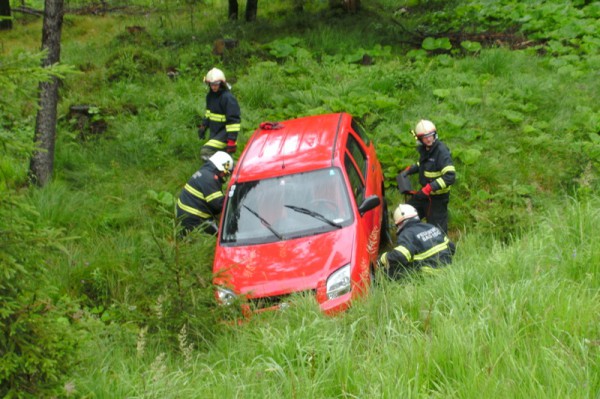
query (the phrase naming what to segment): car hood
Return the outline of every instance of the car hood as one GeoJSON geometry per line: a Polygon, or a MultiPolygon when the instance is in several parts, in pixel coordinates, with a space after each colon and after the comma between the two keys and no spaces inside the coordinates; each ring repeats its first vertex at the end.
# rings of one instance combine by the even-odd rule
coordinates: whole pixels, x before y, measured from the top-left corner
{"type": "Polygon", "coordinates": [[[354,229],[350,226],[341,229],[317,235],[272,243],[234,247],[217,247],[214,264],[215,283],[223,285],[232,289],[237,293],[247,295],[252,298],[281,295],[303,291],[314,290],[327,279],[332,272],[350,262],[353,251],[354,229]]]}

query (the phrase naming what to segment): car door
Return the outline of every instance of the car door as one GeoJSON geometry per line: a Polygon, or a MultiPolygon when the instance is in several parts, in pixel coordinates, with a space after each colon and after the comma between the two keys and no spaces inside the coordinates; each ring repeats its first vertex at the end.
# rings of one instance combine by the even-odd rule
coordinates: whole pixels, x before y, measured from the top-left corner
{"type": "MultiPolygon", "coordinates": [[[[345,162],[358,207],[364,199],[372,195],[378,195],[383,204],[384,200],[382,190],[383,184],[381,166],[376,156],[373,144],[370,142],[365,132],[359,124],[353,121],[352,128],[349,132],[346,147],[347,159],[345,162]]],[[[364,214],[361,219],[365,229],[369,235],[367,245],[371,248],[379,245],[382,217],[386,217],[380,207],[364,214]]],[[[370,257],[376,257],[377,255],[373,249],[370,257]]]]}
{"type": "MultiPolygon", "coordinates": [[[[371,195],[378,194],[373,186],[369,181],[370,174],[373,172],[366,153],[364,144],[354,132],[350,130],[348,136],[345,153],[345,165],[349,178],[354,198],[356,202],[356,207],[360,206],[364,199],[371,195]]],[[[377,216],[377,212],[367,212],[361,218],[366,230],[370,233],[380,220],[377,216]]]]}

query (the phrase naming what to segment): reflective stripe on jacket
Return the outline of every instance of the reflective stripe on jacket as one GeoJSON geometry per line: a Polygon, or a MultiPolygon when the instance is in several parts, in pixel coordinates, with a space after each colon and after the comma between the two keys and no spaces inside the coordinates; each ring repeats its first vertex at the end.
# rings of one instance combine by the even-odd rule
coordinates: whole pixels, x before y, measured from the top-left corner
{"type": "Polygon", "coordinates": [[[206,97],[206,110],[204,116],[203,124],[209,128],[210,134],[209,141],[204,145],[218,149],[224,149],[228,140],[236,141],[241,125],[241,115],[240,108],[236,99],[230,91],[225,89],[222,89],[217,92],[209,91],[206,97]]]}
{"type": "Polygon", "coordinates": [[[194,173],[182,190],[178,199],[177,205],[181,210],[204,219],[209,219],[214,218],[221,213],[224,201],[224,196],[222,191],[222,187],[224,180],[219,176],[219,172],[212,162],[208,161],[198,171],[194,173]]]}
{"type": "Polygon", "coordinates": [[[455,250],[455,246],[445,234],[436,226],[415,220],[409,220],[399,234],[397,240],[397,246],[392,250],[383,254],[380,258],[380,262],[387,270],[390,276],[408,269],[416,269],[426,266],[430,266],[435,267],[441,264],[450,264],[455,250]]]}
{"type": "Polygon", "coordinates": [[[450,150],[442,141],[436,140],[428,151],[424,146],[419,146],[418,149],[420,156],[418,163],[410,167],[409,174],[415,173],[419,172],[419,183],[423,186],[429,183],[432,189],[431,195],[438,195],[448,193],[455,181],[456,173],[453,163],[450,150]]]}

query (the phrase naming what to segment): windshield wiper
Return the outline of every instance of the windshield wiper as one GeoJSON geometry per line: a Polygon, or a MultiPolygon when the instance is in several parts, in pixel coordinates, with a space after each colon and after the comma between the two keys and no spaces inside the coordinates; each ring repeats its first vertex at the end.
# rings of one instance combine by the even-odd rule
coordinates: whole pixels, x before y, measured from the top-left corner
{"type": "Polygon", "coordinates": [[[263,225],[269,229],[278,239],[283,240],[284,240],[284,236],[280,234],[277,230],[275,230],[269,222],[260,216],[257,212],[245,205],[242,206],[245,208],[251,213],[259,219],[263,225]]]}
{"type": "Polygon", "coordinates": [[[341,224],[329,219],[321,214],[317,212],[305,208],[292,205],[285,205],[283,206],[291,209],[297,212],[308,215],[324,222],[338,228],[342,228],[343,226],[341,224]]]}

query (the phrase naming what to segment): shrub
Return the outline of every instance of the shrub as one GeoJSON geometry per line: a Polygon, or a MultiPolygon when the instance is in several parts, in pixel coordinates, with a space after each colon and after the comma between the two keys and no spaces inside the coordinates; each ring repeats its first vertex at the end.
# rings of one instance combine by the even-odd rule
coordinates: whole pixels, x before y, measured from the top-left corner
{"type": "Polygon", "coordinates": [[[52,292],[40,290],[46,269],[43,258],[44,251],[59,247],[62,234],[59,230],[37,228],[32,221],[37,217],[36,212],[21,200],[17,200],[14,192],[0,191],[0,273],[3,277],[0,283],[0,351],[2,358],[0,365],[0,397],[46,397],[56,394],[61,387],[75,357],[76,342],[74,329],[71,328],[69,314],[74,314],[73,302],[63,299],[53,299],[52,292]]]}

